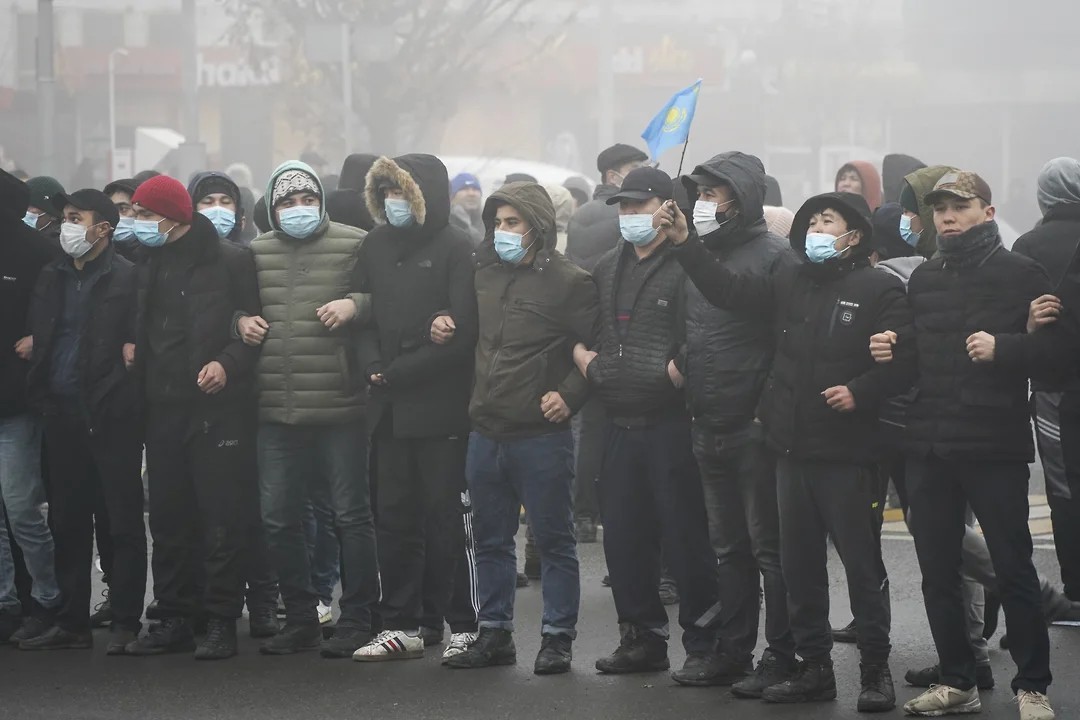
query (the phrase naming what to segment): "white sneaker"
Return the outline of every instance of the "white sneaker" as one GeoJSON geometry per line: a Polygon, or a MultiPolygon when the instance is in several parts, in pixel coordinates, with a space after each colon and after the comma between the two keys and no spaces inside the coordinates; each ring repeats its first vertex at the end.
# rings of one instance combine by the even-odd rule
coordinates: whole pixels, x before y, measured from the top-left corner
{"type": "Polygon", "coordinates": [[[1037,692],[1020,690],[1015,698],[1019,708],[1019,715],[1022,720],[1055,720],[1055,714],[1046,695],[1037,692]]]}
{"type": "Polygon", "coordinates": [[[333,623],[332,610],[330,606],[324,604],[320,601],[317,608],[319,623],[322,625],[333,623]]]}
{"type": "Polygon", "coordinates": [[[451,658],[461,654],[468,650],[469,646],[477,640],[478,633],[452,633],[450,641],[443,653],[442,660],[444,663],[451,658]]]}
{"type": "Polygon", "coordinates": [[[384,631],[375,637],[371,642],[355,651],[353,659],[360,662],[372,662],[422,658],[424,654],[423,640],[418,635],[412,636],[403,631],[384,631]]]}
{"type": "Polygon", "coordinates": [[[981,712],[981,703],[977,688],[966,691],[943,685],[933,685],[930,689],[904,705],[904,711],[908,716],[935,717],[957,714],[971,714],[981,712]]]}

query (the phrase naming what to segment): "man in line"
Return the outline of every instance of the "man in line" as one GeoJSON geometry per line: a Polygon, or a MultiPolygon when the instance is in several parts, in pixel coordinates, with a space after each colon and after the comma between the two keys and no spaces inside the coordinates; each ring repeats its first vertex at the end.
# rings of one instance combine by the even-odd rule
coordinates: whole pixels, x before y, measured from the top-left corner
{"type": "Polygon", "coordinates": [[[137,260],[137,252],[139,245],[134,234],[134,225],[135,215],[132,203],[132,198],[137,187],[133,179],[120,179],[109,183],[103,190],[104,194],[109,197],[118,213],[118,222],[114,230],[111,244],[116,252],[134,264],[137,260]]]}
{"type": "MultiPolygon", "coordinates": [[[[380,157],[368,174],[366,196],[368,209],[380,223],[366,238],[359,253],[359,291],[371,294],[374,323],[363,328],[359,366],[371,387],[368,418],[375,456],[377,537],[381,586],[379,612],[384,630],[352,656],[357,661],[378,661],[424,657],[424,643],[420,634],[424,596],[438,598],[439,631],[453,591],[456,566],[465,559],[465,536],[460,497],[465,488],[465,458],[469,426],[468,405],[477,332],[476,294],[473,283],[472,244],[466,234],[450,224],[450,205],[446,167],[432,155],[408,155],[394,159],[380,157]],[[429,319],[445,310],[457,329],[454,344],[433,345],[426,337],[429,319]]],[[[462,650],[472,638],[451,637],[455,653],[462,650]]]]}
{"type": "Polygon", "coordinates": [[[272,230],[253,240],[251,247],[255,254],[263,313],[241,314],[236,328],[246,344],[263,347],[257,368],[259,395],[258,458],[262,516],[286,609],[286,624],[279,633],[261,647],[262,654],[282,655],[320,648],[324,658],[347,658],[371,639],[372,612],[379,590],[374,527],[367,471],[366,385],[357,361],[351,324],[370,320],[370,296],[358,294],[360,249],[365,232],[330,221],[325,208],[323,187],[316,172],[302,162],[285,162],[274,171],[266,190],[268,217],[272,230]],[[323,643],[318,614],[319,597],[312,583],[311,561],[301,525],[313,486],[328,495],[341,547],[342,591],[339,620],[333,637],[323,643]]]}
{"type": "Polygon", "coordinates": [[[483,240],[484,230],[482,215],[483,203],[483,195],[481,185],[477,176],[464,172],[455,176],[450,182],[451,216],[451,224],[465,233],[470,239],[473,245],[477,245],[483,240]]]}
{"type": "MultiPolygon", "coordinates": [[[[587,382],[574,365],[572,351],[578,341],[590,346],[597,340],[598,294],[590,276],[556,251],[555,209],[543,188],[535,183],[510,183],[494,193],[484,206],[486,237],[476,254],[476,286],[480,327],[470,413],[472,424],[466,471],[473,506],[480,597],[479,636],[467,651],[448,660],[450,668],[476,668],[517,663],[512,633],[516,574],[515,537],[520,506],[525,507],[541,558],[544,605],[541,648],[533,669],[537,675],[564,673],[570,669],[580,598],[580,580],[573,523],[573,443],[568,422],[588,396],[587,382]]],[[[453,321],[440,316],[431,325],[435,342],[457,342],[453,321]]]]}
{"type": "Polygon", "coordinates": [[[0,280],[4,295],[4,308],[0,315],[0,515],[6,514],[11,532],[0,524],[0,642],[19,642],[41,636],[51,625],[49,615],[59,609],[61,601],[55,570],[53,537],[41,509],[46,497],[41,471],[41,423],[29,409],[25,387],[32,351],[32,337],[27,337],[27,321],[33,290],[40,272],[51,259],[40,233],[26,225],[24,219],[31,196],[30,188],[11,174],[0,169],[0,280]],[[17,544],[32,579],[33,611],[24,614],[16,587],[12,541],[17,544]]]}
{"type": "Polygon", "coordinates": [[[94,517],[99,495],[104,499],[111,552],[108,562],[112,630],[107,654],[122,654],[140,631],[146,583],[146,541],[143,514],[141,410],[136,385],[127,368],[134,347],[135,267],[116,252],[110,239],[120,216],[110,198],[100,191],[89,189],[52,198],[64,213],[60,239],[68,259],[51,263],[39,275],[29,319],[35,348],[27,383],[31,404],[44,418],[44,437],[49,466],[50,518],[55,542],[57,575],[64,600],[51,628],[40,637],[20,642],[21,650],[88,649],[92,646],[90,607],[94,517]]]}
{"type": "Polygon", "coordinates": [[[703,494],[691,444],[690,421],[682,388],[684,380],[677,358],[682,355],[685,332],[685,274],[672,253],[666,230],[659,230],[657,216],[663,204],[672,202],[672,179],[660,170],[644,167],[629,172],[621,189],[607,203],[619,205],[622,247],[611,250],[597,264],[594,277],[600,296],[601,328],[598,347],[592,351],[579,344],[575,349],[575,361],[603,402],[608,420],[599,490],[604,532],[604,547],[620,629],[620,647],[610,656],[596,661],[596,670],[609,674],[668,670],[668,617],[658,592],[662,545],[681,593],[679,622],[683,629],[683,644],[690,658],[713,651],[716,634],[709,627],[717,609],[716,559],[709,544],[703,494]]]}
{"type": "Polygon", "coordinates": [[[145,440],[150,496],[150,527],[153,540],[152,566],[155,596],[162,621],[125,648],[128,655],[150,655],[195,650],[196,660],[228,659],[237,653],[236,620],[241,616],[244,599],[244,556],[251,523],[258,522],[253,468],[253,368],[259,352],[231,335],[232,318],[239,311],[258,313],[254,263],[250,251],[222,241],[210,220],[193,210],[190,196],[179,181],[161,174],[141,184],[132,199],[136,214],[135,233],[145,253],[138,266],[138,302],[134,372],[146,402],[145,440]],[[205,616],[207,635],[196,649],[193,623],[205,616]]]}
{"type": "Polygon", "coordinates": [[[59,241],[61,218],[61,210],[55,206],[52,200],[64,192],[64,188],[56,179],[49,176],[37,176],[25,181],[31,192],[29,204],[25,213],[24,222],[30,227],[37,230],[43,239],[48,250],[54,260],[62,260],[65,256],[59,241]]]}

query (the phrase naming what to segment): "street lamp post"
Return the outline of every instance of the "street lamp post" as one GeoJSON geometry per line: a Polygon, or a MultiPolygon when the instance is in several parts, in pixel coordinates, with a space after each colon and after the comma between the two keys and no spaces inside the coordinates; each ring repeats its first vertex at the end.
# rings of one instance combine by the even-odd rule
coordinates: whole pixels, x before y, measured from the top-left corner
{"type": "Polygon", "coordinates": [[[109,156],[109,180],[115,180],[117,144],[116,133],[115,69],[115,61],[117,56],[127,56],[130,52],[125,48],[115,48],[108,54],[108,101],[110,149],[109,156]]]}

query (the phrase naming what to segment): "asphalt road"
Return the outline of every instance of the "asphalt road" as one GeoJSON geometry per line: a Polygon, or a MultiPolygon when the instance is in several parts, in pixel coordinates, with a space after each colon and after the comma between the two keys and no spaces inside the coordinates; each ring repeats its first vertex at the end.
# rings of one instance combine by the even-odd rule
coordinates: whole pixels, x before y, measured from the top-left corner
{"type": "MultiPolygon", "coordinates": [[[[858,679],[857,653],[852,646],[837,646],[834,652],[840,696],[836,702],[812,706],[780,707],[733,700],[723,688],[694,689],[675,686],[666,674],[608,677],[597,675],[592,663],[613,649],[618,639],[609,591],[600,585],[604,570],[601,544],[581,547],[583,584],[582,612],[572,674],[539,679],[530,672],[539,641],[540,590],[537,582],[517,594],[519,664],[515,667],[470,671],[451,671],[440,667],[436,651],[421,661],[374,664],[322,660],[315,654],[278,658],[258,656],[256,642],[244,637],[240,656],[225,662],[199,664],[186,655],[144,659],[104,656],[107,631],[98,631],[95,650],[34,654],[0,647],[0,720],[73,719],[178,719],[221,720],[349,717],[414,720],[464,718],[471,720],[510,718],[546,720],[574,718],[634,720],[667,717],[685,719],[727,717],[754,720],[761,718],[799,719],[854,718],[858,679]]],[[[890,571],[894,619],[892,668],[902,702],[917,692],[902,685],[903,670],[936,662],[923,610],[913,544],[900,536],[885,541],[885,557],[890,571]]],[[[1051,628],[1052,660],[1057,680],[1050,692],[1061,720],[1080,717],[1080,628],[1051,628]]],[[[995,651],[993,665],[1000,689],[984,694],[984,718],[1016,718],[1008,685],[1012,666],[1007,652],[995,651]]],[[[833,621],[840,625],[849,619],[841,565],[832,557],[833,621]]],[[[1057,582],[1059,575],[1053,551],[1035,550],[1039,569],[1057,582]]],[[[672,664],[682,663],[683,653],[676,643],[671,649],[672,664]]]]}

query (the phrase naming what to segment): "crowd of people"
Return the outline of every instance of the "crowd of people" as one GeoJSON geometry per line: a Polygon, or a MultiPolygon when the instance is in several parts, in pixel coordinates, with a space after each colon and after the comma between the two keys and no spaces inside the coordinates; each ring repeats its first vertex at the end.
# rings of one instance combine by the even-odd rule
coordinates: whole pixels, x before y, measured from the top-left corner
{"type": "Polygon", "coordinates": [[[8,529],[0,534],[0,639],[27,651],[90,649],[94,627],[109,626],[108,655],[191,653],[201,661],[234,657],[241,616],[267,656],[308,651],[365,662],[412,659],[445,642],[443,665],[464,670],[516,663],[514,601],[521,578],[515,542],[523,508],[528,528],[526,575],[541,580],[543,600],[538,676],[570,671],[581,595],[577,543],[595,541],[600,525],[618,626],[618,647],[595,665],[604,674],[666,671],[671,633],[664,601],[677,603],[686,661],[671,676],[683,686],[729,686],[734,697],[792,704],[836,699],[832,642],[857,642],[860,658],[858,711],[885,712],[897,706],[890,666],[891,607],[881,537],[886,496],[894,488],[915,542],[938,663],[904,676],[927,691],[903,705],[913,717],[978,712],[979,690],[994,687],[987,646],[1003,607],[1021,720],[1051,719],[1048,621],[1080,618],[1080,471],[1071,432],[1079,427],[1080,161],[1052,159],[1038,178],[1042,222],[1008,250],[1001,243],[990,186],[975,172],[891,155],[882,170],[858,160],[839,169],[834,187],[791,212],[757,156],[725,151],[674,180],[633,146],[616,145],[599,154],[596,192],[581,177],[547,188],[528,176],[512,176],[486,197],[475,175],[455,176],[434,155],[349,156],[332,191],[308,162],[285,162],[258,193],[240,173],[204,172],[183,183],[154,172],[68,193],[54,178],[0,174],[0,495],[8,529]],[[1028,521],[1028,465],[1035,460],[1032,417],[1046,478],[1064,590],[1036,574],[1028,521]],[[828,543],[842,559],[854,620],[846,628],[829,628],[828,543]],[[91,612],[95,546],[108,590],[91,612]],[[147,505],[154,600],[147,608],[147,505]],[[763,605],[766,643],[754,662],[763,605]]]}

